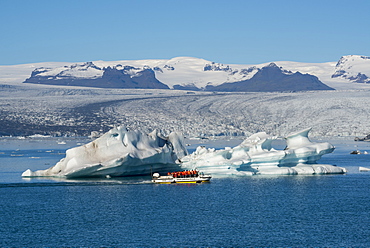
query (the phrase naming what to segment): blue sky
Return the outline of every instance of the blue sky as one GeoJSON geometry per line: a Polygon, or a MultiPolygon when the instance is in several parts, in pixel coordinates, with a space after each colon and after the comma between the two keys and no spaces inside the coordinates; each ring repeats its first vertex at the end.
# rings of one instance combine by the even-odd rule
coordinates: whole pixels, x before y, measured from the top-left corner
{"type": "Polygon", "coordinates": [[[370,56],[370,0],[312,0],[308,1],[286,0],[216,0],[212,1],[208,0],[100,0],[0,0],[0,65],[6,65],[41,62],[52,62],[56,61],[77,62],[104,60],[168,59],[179,56],[190,56],[227,64],[254,64],[283,60],[303,62],[320,62],[337,61],[341,56],[354,54],[370,56]]]}

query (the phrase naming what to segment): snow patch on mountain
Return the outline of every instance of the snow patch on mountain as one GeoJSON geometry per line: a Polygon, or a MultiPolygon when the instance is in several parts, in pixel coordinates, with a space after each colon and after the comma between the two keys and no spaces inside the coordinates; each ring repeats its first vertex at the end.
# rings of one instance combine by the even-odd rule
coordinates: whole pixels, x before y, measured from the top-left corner
{"type": "Polygon", "coordinates": [[[94,65],[93,62],[85,62],[87,63],[78,64],[74,64],[69,66],[65,66],[53,68],[47,68],[43,67],[37,68],[32,72],[31,76],[47,77],[56,79],[71,78],[82,78],[91,79],[95,78],[102,77],[103,73],[102,69],[94,65]]]}
{"type": "Polygon", "coordinates": [[[12,65],[0,66],[0,83],[12,84],[17,84],[21,83],[30,77],[31,73],[39,68],[61,68],[68,65],[72,64],[74,63],[64,62],[42,62],[40,63],[32,63],[28,64],[12,65]]]}

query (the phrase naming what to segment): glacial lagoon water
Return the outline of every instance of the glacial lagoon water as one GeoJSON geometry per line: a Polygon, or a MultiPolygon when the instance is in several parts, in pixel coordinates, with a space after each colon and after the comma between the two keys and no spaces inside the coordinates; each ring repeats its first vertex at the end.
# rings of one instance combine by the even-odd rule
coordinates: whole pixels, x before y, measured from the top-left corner
{"type": "MultiPolygon", "coordinates": [[[[189,247],[198,246],[202,247],[291,246],[333,246],[370,247],[370,173],[357,171],[359,166],[370,167],[370,143],[347,140],[328,140],[337,147],[334,153],[326,155],[318,162],[333,164],[346,168],[348,173],[343,175],[295,176],[264,176],[221,178],[214,178],[211,183],[191,185],[157,185],[150,183],[150,177],[71,180],[45,178],[21,179],[21,173],[28,168],[33,169],[47,169],[65,156],[65,150],[85,141],[67,139],[61,144],[60,140],[48,139],[0,139],[0,247],[83,246],[152,247],[174,246],[189,247]],[[369,151],[369,154],[351,155],[350,150],[369,151]]],[[[229,145],[221,141],[219,148],[229,145]]]]}

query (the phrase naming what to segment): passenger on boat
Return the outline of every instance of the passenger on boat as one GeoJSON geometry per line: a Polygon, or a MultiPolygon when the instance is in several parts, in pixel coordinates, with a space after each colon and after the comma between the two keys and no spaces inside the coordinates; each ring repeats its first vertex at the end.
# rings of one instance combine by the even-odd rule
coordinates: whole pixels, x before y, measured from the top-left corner
{"type": "Polygon", "coordinates": [[[186,170],[186,171],[170,172],[167,173],[168,176],[171,176],[175,178],[181,178],[194,177],[198,177],[199,175],[198,171],[196,170],[186,170]]]}

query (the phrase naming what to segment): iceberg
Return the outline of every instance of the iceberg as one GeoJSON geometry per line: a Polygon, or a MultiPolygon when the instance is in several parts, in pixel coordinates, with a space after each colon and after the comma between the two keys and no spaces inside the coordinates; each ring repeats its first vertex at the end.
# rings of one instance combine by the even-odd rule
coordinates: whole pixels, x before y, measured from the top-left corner
{"type": "Polygon", "coordinates": [[[145,134],[139,131],[129,131],[123,127],[118,127],[112,129],[97,139],[85,145],[66,150],[66,157],[62,159],[54,166],[48,169],[35,171],[27,170],[23,172],[22,177],[64,177],[69,178],[92,177],[113,177],[143,175],[149,175],[151,171],[164,172],[179,170],[180,168],[179,158],[188,155],[182,136],[174,132],[170,133],[168,137],[164,137],[156,130],[149,134],[145,134]]]}
{"type": "Polygon", "coordinates": [[[233,148],[226,148],[222,150],[217,150],[201,146],[197,148],[195,152],[182,158],[182,168],[186,169],[195,168],[213,176],[220,176],[237,175],[241,176],[250,175],[293,175],[332,174],[341,174],[346,172],[347,169],[331,165],[316,163],[323,155],[334,151],[334,146],[327,142],[319,143],[310,142],[308,135],[311,128],[306,129],[289,135],[285,138],[287,145],[284,150],[275,150],[271,145],[273,140],[277,139],[277,137],[270,136],[263,132],[256,133],[246,139],[239,145],[233,148]]]}
{"type": "Polygon", "coordinates": [[[139,131],[129,131],[123,127],[118,127],[112,129],[99,138],[85,145],[69,149],[66,153],[66,157],[62,159],[54,166],[45,170],[32,171],[28,169],[21,176],[26,177],[40,177],[45,176],[70,178],[89,177],[113,177],[143,175],[148,175],[154,172],[164,173],[172,171],[197,169],[214,177],[230,176],[263,175],[331,174],[335,173],[340,174],[346,172],[345,168],[324,164],[315,163],[324,155],[331,152],[336,148],[328,142],[318,143],[311,142],[308,137],[310,128],[289,135],[285,138],[287,146],[283,151],[272,148],[272,143],[277,137],[270,136],[263,132],[256,133],[246,139],[239,145],[233,148],[227,148],[219,150],[199,146],[192,154],[188,153],[182,136],[175,132],[170,133],[168,137],[164,137],[156,130],[149,134],[145,134],[139,131]]]}

